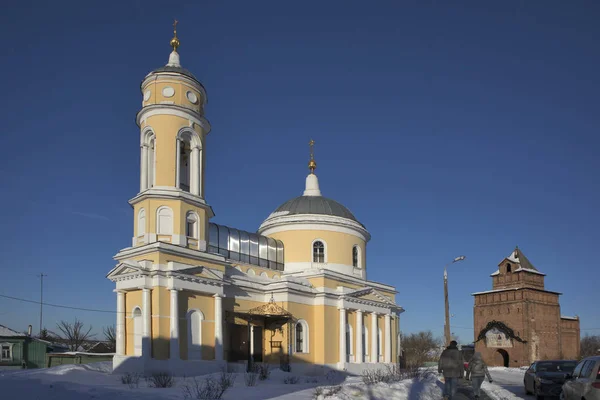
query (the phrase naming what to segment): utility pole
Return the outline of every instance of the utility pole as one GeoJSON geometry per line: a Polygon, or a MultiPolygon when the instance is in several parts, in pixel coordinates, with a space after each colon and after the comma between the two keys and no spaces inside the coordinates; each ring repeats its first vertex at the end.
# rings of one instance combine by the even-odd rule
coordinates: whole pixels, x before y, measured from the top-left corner
{"type": "Polygon", "coordinates": [[[458,256],[451,262],[446,265],[444,269],[444,290],[445,312],[445,325],[444,327],[445,345],[448,346],[451,340],[450,319],[449,307],[448,294],[448,281],[447,266],[454,263],[462,261],[467,257],[465,256],[458,256]]]}
{"type": "Polygon", "coordinates": [[[444,290],[445,312],[445,323],[444,327],[445,345],[448,346],[451,340],[450,335],[450,321],[449,312],[448,289],[448,277],[446,267],[444,270],[444,290]]]}
{"type": "Polygon", "coordinates": [[[44,276],[48,276],[40,272],[39,278],[40,276],[40,324],[39,333],[41,337],[43,326],[43,280],[44,276]]]}

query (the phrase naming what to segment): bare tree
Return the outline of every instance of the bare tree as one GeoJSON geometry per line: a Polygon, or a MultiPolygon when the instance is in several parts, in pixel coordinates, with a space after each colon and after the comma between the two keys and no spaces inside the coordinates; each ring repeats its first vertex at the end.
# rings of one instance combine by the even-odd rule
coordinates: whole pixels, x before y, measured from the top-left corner
{"type": "Polygon", "coordinates": [[[600,335],[591,335],[587,334],[580,340],[580,354],[581,358],[587,357],[600,354],[600,335]]]}
{"type": "Polygon", "coordinates": [[[439,339],[433,337],[432,331],[420,331],[422,332],[415,333],[402,337],[402,347],[404,351],[404,355],[406,360],[406,366],[410,368],[422,367],[424,363],[428,361],[434,361],[437,355],[437,351],[441,343],[439,339]]]}
{"type": "Polygon", "coordinates": [[[62,333],[61,338],[71,351],[78,351],[81,346],[87,341],[93,338],[96,335],[91,333],[92,329],[91,324],[87,330],[84,323],[80,321],[76,318],[74,322],[72,323],[62,320],[57,325],[58,330],[62,333]]]}
{"type": "Polygon", "coordinates": [[[114,352],[116,349],[116,333],[114,325],[110,325],[103,328],[103,333],[105,337],[105,339],[108,343],[110,346],[110,351],[114,352]]]}

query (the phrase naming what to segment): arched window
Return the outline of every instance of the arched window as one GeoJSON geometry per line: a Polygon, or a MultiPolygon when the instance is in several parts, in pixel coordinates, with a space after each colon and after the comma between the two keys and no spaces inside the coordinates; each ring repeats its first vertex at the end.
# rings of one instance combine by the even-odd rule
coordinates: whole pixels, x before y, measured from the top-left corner
{"type": "Polygon", "coordinates": [[[137,235],[140,236],[144,235],[146,232],[146,227],[145,208],[144,210],[143,208],[139,210],[138,215],[137,231],[137,235]]]}
{"type": "Polygon", "coordinates": [[[324,242],[320,241],[321,240],[316,240],[313,244],[313,262],[320,263],[324,263],[325,261],[325,247],[324,242]]]}
{"type": "Polygon", "coordinates": [[[142,340],[143,332],[142,313],[140,307],[135,307],[132,312],[133,326],[134,348],[134,356],[142,356],[142,340]]]}
{"type": "Polygon", "coordinates": [[[157,211],[157,234],[166,235],[171,235],[173,232],[173,215],[172,210],[168,207],[162,206],[157,211]]]}
{"type": "Polygon", "coordinates": [[[248,269],[246,273],[247,273],[247,275],[251,276],[255,276],[256,274],[254,270],[250,268],[251,269],[248,269]]]}
{"type": "Polygon", "coordinates": [[[276,274],[274,274],[272,278],[272,279],[277,280],[281,279],[280,278],[280,276],[276,274]]]}
{"type": "Polygon", "coordinates": [[[307,322],[302,319],[296,323],[295,330],[295,353],[309,353],[309,328],[307,322]]]}
{"type": "Polygon", "coordinates": [[[190,182],[191,152],[191,148],[183,141],[179,141],[179,188],[186,192],[190,192],[190,182]]]}
{"type": "Polygon", "coordinates": [[[353,267],[358,268],[362,267],[361,266],[360,251],[360,249],[358,245],[354,245],[352,249],[352,263],[353,267]]]}
{"type": "Polygon", "coordinates": [[[154,186],[155,174],[155,135],[151,128],[148,127],[141,132],[141,160],[140,169],[141,167],[140,176],[140,191],[143,191],[154,186]]]}
{"type": "Polygon", "coordinates": [[[186,216],[186,236],[192,238],[197,239],[199,235],[198,234],[198,219],[197,215],[193,212],[188,212],[186,216]]]}
{"type": "Polygon", "coordinates": [[[193,360],[197,360],[202,359],[202,322],[204,319],[203,313],[199,310],[190,310],[187,314],[187,325],[188,359],[193,360]]]}
{"type": "Polygon", "coordinates": [[[260,275],[260,277],[267,279],[268,279],[268,276],[266,272],[262,272],[260,275]]]}
{"type": "Polygon", "coordinates": [[[198,133],[189,128],[185,128],[178,132],[176,148],[177,149],[176,160],[177,169],[176,174],[176,187],[182,190],[193,194],[202,196],[201,189],[202,145],[198,133]]]}
{"type": "Polygon", "coordinates": [[[302,353],[303,351],[303,335],[304,335],[303,331],[303,327],[300,323],[296,323],[296,352],[298,353],[302,353]]]}
{"type": "Polygon", "coordinates": [[[512,267],[510,263],[507,263],[506,265],[506,269],[508,273],[510,273],[512,269],[512,267]]]}

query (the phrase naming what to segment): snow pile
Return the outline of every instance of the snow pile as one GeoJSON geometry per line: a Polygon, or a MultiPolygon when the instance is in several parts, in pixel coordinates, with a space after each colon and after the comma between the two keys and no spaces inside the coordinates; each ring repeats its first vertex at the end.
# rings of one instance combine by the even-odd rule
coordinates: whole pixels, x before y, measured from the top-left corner
{"type": "MultiPolygon", "coordinates": [[[[21,370],[0,374],[0,387],[2,387],[2,400],[38,400],[76,400],[83,399],[106,400],[139,400],[144,399],[183,400],[183,388],[197,380],[212,378],[218,381],[221,373],[212,374],[193,378],[176,378],[175,386],[170,388],[153,388],[142,376],[138,383],[131,385],[121,383],[121,375],[112,373],[111,362],[98,362],[85,365],[65,365],[44,369],[21,370]]],[[[327,394],[326,400],[339,400],[351,398],[355,400],[377,400],[381,399],[402,400],[439,400],[442,396],[442,384],[438,380],[436,374],[425,374],[422,378],[408,379],[392,383],[365,384],[360,376],[346,376],[341,372],[332,371],[326,376],[315,377],[300,376],[277,369],[273,369],[268,380],[257,381],[256,386],[250,387],[246,386],[243,372],[234,373],[235,379],[234,385],[223,395],[223,400],[232,400],[242,398],[246,400],[270,399],[275,400],[305,400],[312,399],[320,393],[322,398],[327,394]]]]}
{"type": "MultiPolygon", "coordinates": [[[[326,398],[328,400],[344,400],[349,398],[356,399],[382,400],[386,399],[395,400],[438,400],[442,398],[442,384],[434,374],[427,374],[421,378],[408,379],[393,383],[380,383],[368,386],[363,383],[360,377],[352,377],[347,379],[341,386],[339,393],[326,398]]],[[[333,387],[322,387],[325,391],[333,387]]],[[[320,395],[319,399],[323,399],[324,397],[320,395]]]]}

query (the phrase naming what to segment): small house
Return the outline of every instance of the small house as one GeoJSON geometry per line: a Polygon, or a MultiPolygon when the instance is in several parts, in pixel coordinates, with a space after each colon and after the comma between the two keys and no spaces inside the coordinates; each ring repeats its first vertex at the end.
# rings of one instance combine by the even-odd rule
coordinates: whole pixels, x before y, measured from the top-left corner
{"type": "Polygon", "coordinates": [[[31,337],[30,331],[28,334],[15,331],[0,324],[0,370],[5,369],[38,368],[45,367],[46,359],[46,353],[51,349],[51,343],[31,337]]]}

